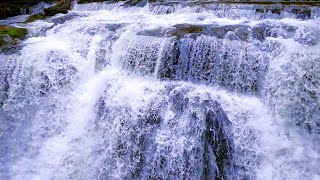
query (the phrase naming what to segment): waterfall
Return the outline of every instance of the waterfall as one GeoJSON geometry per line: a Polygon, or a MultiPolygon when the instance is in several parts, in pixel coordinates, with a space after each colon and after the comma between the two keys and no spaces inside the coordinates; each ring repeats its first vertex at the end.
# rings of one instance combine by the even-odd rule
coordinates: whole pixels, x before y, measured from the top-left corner
{"type": "Polygon", "coordinates": [[[76,4],[68,14],[60,14],[47,19],[26,24],[16,24],[29,29],[31,36],[14,49],[0,53],[0,179],[264,179],[320,179],[320,148],[319,144],[320,124],[320,69],[320,12],[318,7],[286,7],[276,12],[264,7],[263,12],[258,5],[238,5],[164,2],[132,7],[119,3],[100,3],[76,4]]]}

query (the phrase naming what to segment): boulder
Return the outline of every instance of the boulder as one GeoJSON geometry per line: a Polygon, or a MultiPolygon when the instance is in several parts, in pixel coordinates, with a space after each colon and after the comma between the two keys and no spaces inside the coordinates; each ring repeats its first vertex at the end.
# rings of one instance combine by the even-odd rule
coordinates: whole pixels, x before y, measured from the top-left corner
{"type": "Polygon", "coordinates": [[[60,13],[65,14],[69,12],[67,11],[71,8],[72,0],[61,0],[54,6],[50,6],[52,7],[46,8],[44,9],[44,13],[31,15],[25,22],[25,23],[29,23],[38,20],[42,20],[60,13]]]}
{"type": "Polygon", "coordinates": [[[25,38],[28,32],[28,30],[23,28],[11,27],[13,26],[0,25],[0,50],[5,48],[10,45],[14,45],[16,44],[21,40],[25,38]]]}
{"type": "Polygon", "coordinates": [[[53,16],[53,15],[61,13],[66,14],[70,8],[71,6],[72,0],[60,0],[57,5],[44,9],[44,14],[47,16],[53,16]]]}

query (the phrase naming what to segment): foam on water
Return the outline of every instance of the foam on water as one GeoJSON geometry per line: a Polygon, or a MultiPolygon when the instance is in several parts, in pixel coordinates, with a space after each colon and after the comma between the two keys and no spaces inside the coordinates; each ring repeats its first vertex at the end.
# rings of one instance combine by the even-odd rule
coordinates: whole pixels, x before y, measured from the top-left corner
{"type": "MultiPolygon", "coordinates": [[[[24,25],[39,37],[31,37],[22,43],[22,49],[13,54],[0,54],[0,144],[0,178],[7,179],[148,179],[152,178],[179,179],[225,178],[230,179],[318,179],[320,175],[319,117],[319,57],[320,35],[317,11],[307,21],[292,16],[282,16],[266,15],[251,19],[252,9],[231,6],[235,16],[212,13],[212,7],[203,7],[176,5],[170,13],[163,11],[174,7],[166,5],[148,5],[144,7],[123,7],[119,4],[106,4],[94,3],[84,5],[76,4],[69,14],[55,16],[45,21],[39,21],[24,25]],[[187,25],[223,31],[197,32],[189,32],[179,35],[172,33],[178,26],[187,25]],[[256,89],[241,89],[246,84],[260,84],[256,89]],[[255,28],[262,29],[263,33],[256,35],[255,28]],[[203,77],[210,77],[211,82],[203,77]]],[[[219,5],[218,9],[231,7],[219,5]]]]}

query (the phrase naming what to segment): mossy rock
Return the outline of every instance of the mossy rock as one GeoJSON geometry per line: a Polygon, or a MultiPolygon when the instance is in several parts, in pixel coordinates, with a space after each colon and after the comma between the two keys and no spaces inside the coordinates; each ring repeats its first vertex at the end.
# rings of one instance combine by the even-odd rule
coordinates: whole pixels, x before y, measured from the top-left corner
{"type": "Polygon", "coordinates": [[[42,20],[47,18],[48,17],[44,14],[33,14],[35,15],[31,15],[25,22],[25,23],[29,23],[37,20],[42,20]]]}
{"type": "Polygon", "coordinates": [[[72,0],[61,0],[55,5],[44,9],[44,13],[31,15],[25,22],[25,23],[29,23],[38,20],[42,20],[60,13],[65,14],[67,14],[69,9],[70,9],[72,2],[72,0]]]}
{"type": "Polygon", "coordinates": [[[60,13],[64,14],[68,13],[68,9],[69,10],[71,6],[72,0],[60,0],[56,5],[48,8],[44,9],[44,15],[49,16],[53,16],[60,13]]]}
{"type": "Polygon", "coordinates": [[[44,14],[47,16],[53,16],[60,13],[64,14],[68,13],[68,9],[59,7],[60,6],[54,6],[44,9],[44,14]]]}
{"type": "Polygon", "coordinates": [[[56,6],[64,9],[70,9],[71,8],[72,0],[60,0],[56,6]]]}
{"type": "Polygon", "coordinates": [[[28,32],[28,30],[24,28],[19,28],[10,26],[0,25],[0,48],[2,48],[9,44],[17,44],[18,40],[24,39],[26,36],[28,32]],[[10,38],[10,41],[8,41],[8,38],[10,38]]]}

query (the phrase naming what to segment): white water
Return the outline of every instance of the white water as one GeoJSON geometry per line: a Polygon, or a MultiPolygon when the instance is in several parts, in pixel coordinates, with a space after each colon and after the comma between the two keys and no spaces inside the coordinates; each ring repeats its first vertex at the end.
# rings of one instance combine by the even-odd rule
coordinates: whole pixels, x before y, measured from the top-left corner
{"type": "MultiPolygon", "coordinates": [[[[218,104],[222,108],[228,119],[222,120],[225,136],[232,149],[231,169],[225,171],[227,179],[320,179],[320,152],[318,128],[319,116],[319,98],[320,21],[317,14],[312,14],[312,19],[305,20],[297,19],[292,14],[285,17],[272,15],[265,17],[251,15],[255,12],[247,9],[233,9],[230,13],[228,6],[222,14],[205,8],[189,7],[178,8],[173,13],[165,14],[162,9],[170,6],[123,8],[120,4],[112,5],[90,4],[88,5],[76,5],[68,15],[58,15],[47,20],[24,25],[37,37],[31,37],[23,42],[23,48],[12,55],[1,53],[0,76],[0,102],[1,172],[0,179],[148,179],[152,178],[169,179],[201,179],[203,171],[203,133],[206,129],[205,120],[208,109],[220,114],[218,104]],[[181,41],[179,67],[164,59],[171,56],[176,38],[169,34],[176,24],[210,25],[225,27],[229,25],[243,25],[252,28],[262,24],[271,25],[270,34],[261,42],[253,38],[247,40],[210,37],[204,34],[195,38],[184,36],[181,41]],[[215,71],[208,72],[212,80],[208,81],[201,79],[204,74],[201,69],[209,58],[214,64],[222,53],[229,53],[225,60],[229,66],[214,66],[215,71]],[[178,72],[170,78],[162,78],[161,72],[167,72],[171,64],[178,72]],[[255,90],[247,89],[241,85],[254,83],[260,84],[255,90]],[[216,76],[223,77],[229,75],[238,77],[234,79],[216,80],[216,76]],[[312,129],[309,133],[303,124],[310,124],[312,129]],[[67,18],[59,23],[54,20],[67,18]],[[193,65],[185,65],[188,59],[193,65]],[[303,81],[305,76],[310,77],[308,81],[303,81]],[[299,120],[302,126],[294,125],[299,120]],[[232,125],[226,125],[229,119],[232,125]]],[[[217,168],[217,163],[211,160],[212,168],[217,168]]]]}

